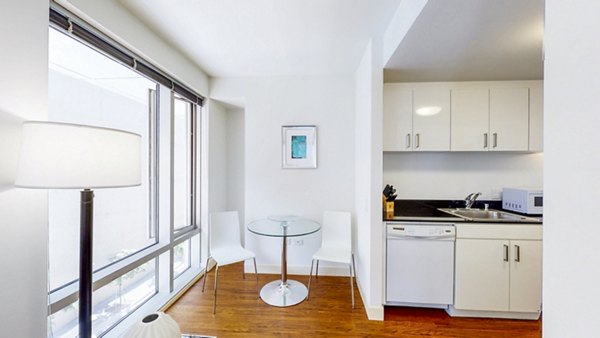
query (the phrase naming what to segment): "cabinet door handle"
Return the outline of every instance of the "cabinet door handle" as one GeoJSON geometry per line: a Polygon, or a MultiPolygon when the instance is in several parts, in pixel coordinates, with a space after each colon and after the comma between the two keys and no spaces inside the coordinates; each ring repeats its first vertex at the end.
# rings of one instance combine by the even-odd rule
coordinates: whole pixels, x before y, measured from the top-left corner
{"type": "Polygon", "coordinates": [[[515,262],[520,262],[520,247],[519,245],[515,245],[515,262]]]}
{"type": "Polygon", "coordinates": [[[505,244],[503,245],[504,249],[504,259],[502,259],[506,262],[510,261],[509,260],[508,255],[509,257],[509,246],[505,244]]]}
{"type": "Polygon", "coordinates": [[[406,147],[407,149],[411,147],[411,137],[409,132],[407,135],[406,133],[406,147]]]}
{"type": "Polygon", "coordinates": [[[493,148],[496,148],[497,146],[497,133],[493,133],[493,148]]]}
{"type": "Polygon", "coordinates": [[[416,134],[415,135],[415,148],[419,148],[420,144],[420,134],[418,133],[416,134]]]}
{"type": "Polygon", "coordinates": [[[488,148],[488,133],[484,133],[484,149],[487,148],[488,148]]]}

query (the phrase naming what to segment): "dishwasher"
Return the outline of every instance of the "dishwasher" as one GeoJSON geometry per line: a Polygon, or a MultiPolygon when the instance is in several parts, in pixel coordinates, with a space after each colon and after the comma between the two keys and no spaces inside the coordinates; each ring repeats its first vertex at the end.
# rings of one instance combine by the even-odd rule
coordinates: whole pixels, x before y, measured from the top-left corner
{"type": "Polygon", "coordinates": [[[450,223],[393,222],[388,222],[386,234],[386,304],[390,305],[441,308],[446,308],[453,303],[455,226],[450,223]]]}

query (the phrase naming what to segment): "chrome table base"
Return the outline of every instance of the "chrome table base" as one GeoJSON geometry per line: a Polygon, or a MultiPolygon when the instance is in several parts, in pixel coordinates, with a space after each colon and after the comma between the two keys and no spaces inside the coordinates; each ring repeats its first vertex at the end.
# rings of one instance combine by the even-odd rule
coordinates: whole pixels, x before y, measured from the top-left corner
{"type": "Polygon", "coordinates": [[[300,303],[307,297],[308,293],[306,286],[299,282],[292,280],[288,280],[284,284],[280,279],[267,284],[261,289],[260,296],[263,301],[268,304],[273,306],[282,307],[292,306],[300,303]]]}

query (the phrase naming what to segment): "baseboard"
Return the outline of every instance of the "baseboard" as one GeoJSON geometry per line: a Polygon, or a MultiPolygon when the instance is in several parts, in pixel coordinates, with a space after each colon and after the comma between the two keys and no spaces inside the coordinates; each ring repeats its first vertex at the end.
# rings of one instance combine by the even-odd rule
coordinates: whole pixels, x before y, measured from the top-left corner
{"type": "Polygon", "coordinates": [[[364,306],[365,311],[369,320],[378,321],[383,321],[384,319],[384,309],[383,305],[377,306],[368,306],[364,300],[366,300],[365,299],[362,288],[358,279],[357,277],[356,281],[361,299],[364,306]]]}
{"type": "Polygon", "coordinates": [[[479,311],[461,310],[457,309],[450,305],[446,311],[450,316],[455,317],[467,317],[490,318],[515,319],[528,320],[538,320],[540,316],[541,312],[535,312],[531,313],[527,312],[515,312],[493,311],[479,311]]]}
{"type": "MultiPolygon", "coordinates": [[[[324,266],[320,265],[319,268],[319,275],[326,276],[335,276],[348,277],[350,272],[348,267],[340,267],[324,266]]],[[[263,264],[261,265],[257,265],[257,269],[259,274],[281,274],[281,265],[269,265],[263,264]]],[[[288,265],[287,270],[288,275],[301,275],[308,276],[310,271],[310,266],[300,266],[288,265]]],[[[254,267],[251,261],[243,266],[246,273],[254,273],[254,267]]],[[[313,276],[315,273],[315,269],[313,269],[313,276]]]]}

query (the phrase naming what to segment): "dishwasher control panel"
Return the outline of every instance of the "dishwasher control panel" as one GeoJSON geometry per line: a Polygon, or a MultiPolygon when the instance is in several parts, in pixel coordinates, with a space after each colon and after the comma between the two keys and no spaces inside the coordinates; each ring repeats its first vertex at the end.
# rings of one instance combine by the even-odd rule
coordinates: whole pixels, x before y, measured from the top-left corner
{"type": "Polygon", "coordinates": [[[449,238],[455,238],[455,228],[453,224],[443,223],[387,223],[387,237],[426,237],[449,238]]]}

